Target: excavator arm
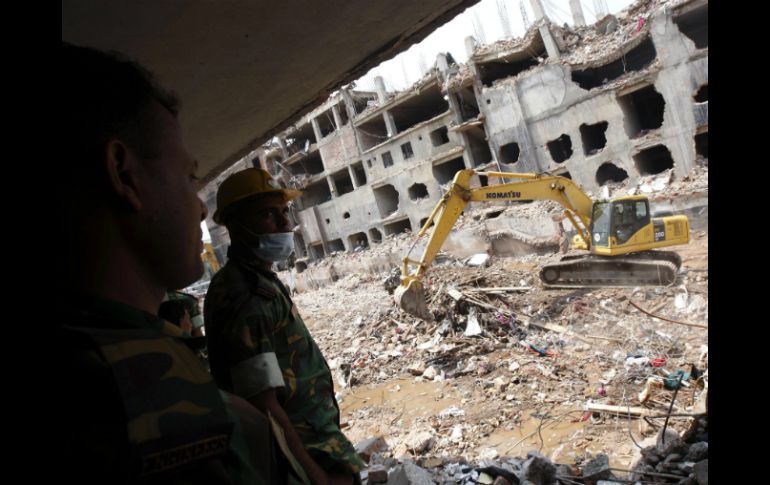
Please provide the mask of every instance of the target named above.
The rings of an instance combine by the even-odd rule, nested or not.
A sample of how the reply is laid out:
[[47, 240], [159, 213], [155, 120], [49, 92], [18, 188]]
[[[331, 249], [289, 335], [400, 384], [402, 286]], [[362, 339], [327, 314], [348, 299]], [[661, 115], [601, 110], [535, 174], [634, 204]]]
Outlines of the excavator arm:
[[[577, 185], [567, 178], [529, 173], [481, 172], [466, 168], [457, 173], [450, 188], [438, 203], [425, 223], [418, 233], [417, 238], [404, 259], [400, 287], [395, 290], [396, 302], [407, 312], [430, 320], [424, 296], [422, 278], [451, 231], [456, 221], [468, 202], [475, 201], [482, 202], [540, 200], [553, 200], [561, 204], [565, 209], [565, 214], [575, 227], [586, 248], [590, 248], [591, 242], [588, 232], [590, 228], [592, 201]], [[470, 188], [470, 180], [473, 175], [514, 179], [518, 181], [477, 188]], [[431, 225], [435, 225], [420, 260], [411, 260], [410, 255], [421, 238], [426, 235]]]

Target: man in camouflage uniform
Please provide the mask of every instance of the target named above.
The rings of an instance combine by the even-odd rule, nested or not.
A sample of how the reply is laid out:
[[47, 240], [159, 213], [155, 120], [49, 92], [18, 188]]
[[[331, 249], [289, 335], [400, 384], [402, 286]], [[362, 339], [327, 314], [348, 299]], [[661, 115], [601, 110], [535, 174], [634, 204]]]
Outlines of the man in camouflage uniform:
[[258, 408], [271, 414], [283, 426], [289, 446], [313, 483], [359, 483], [359, 471], [364, 464], [340, 429], [340, 413], [334, 394], [331, 372], [320, 350], [307, 329], [286, 287], [272, 270], [273, 263], [286, 259], [293, 250], [293, 236], [288, 218], [288, 201], [300, 195], [298, 191], [281, 189], [264, 169], [251, 168], [233, 174], [220, 185], [217, 195], [217, 209], [213, 220], [227, 227], [232, 243], [228, 250], [228, 262], [211, 281], [204, 305], [205, 325], [212, 373], [219, 386], [250, 401]]
[[155, 315], [167, 289], [184, 287], [202, 275], [200, 222], [206, 217], [206, 208], [197, 196], [195, 181], [196, 164], [183, 145], [173, 96], [156, 86], [149, 72], [122, 57], [62, 43], [60, 58], [60, 122], [56, 125], [62, 135], [56, 163], [50, 163], [57, 186], [51, 205], [57, 244], [54, 315], [58, 353], [53, 360], [53, 381], [66, 384], [66, 393], [55, 395], [55, 412], [64, 427], [62, 450], [67, 469], [59, 470], [61, 480], [82, 483], [286, 483], [289, 466], [276, 449], [267, 418], [245, 400], [219, 390], [193, 353], [176, 336], [173, 326]]

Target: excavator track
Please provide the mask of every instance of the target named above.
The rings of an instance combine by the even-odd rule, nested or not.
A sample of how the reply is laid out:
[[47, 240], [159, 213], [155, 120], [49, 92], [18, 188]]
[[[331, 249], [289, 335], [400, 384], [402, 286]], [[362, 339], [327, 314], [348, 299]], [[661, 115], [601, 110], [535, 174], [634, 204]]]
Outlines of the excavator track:
[[565, 256], [560, 262], [546, 265], [541, 268], [540, 277], [545, 288], [587, 288], [653, 286], [669, 286], [675, 283], [678, 271], [681, 265], [681, 258], [677, 253], [665, 251], [645, 251], [624, 256], [572, 255]]

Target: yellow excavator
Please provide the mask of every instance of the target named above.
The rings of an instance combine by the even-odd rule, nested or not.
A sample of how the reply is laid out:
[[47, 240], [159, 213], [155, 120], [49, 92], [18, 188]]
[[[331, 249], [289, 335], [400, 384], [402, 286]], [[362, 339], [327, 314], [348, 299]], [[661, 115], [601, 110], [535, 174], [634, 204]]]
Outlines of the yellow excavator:
[[220, 265], [213, 247], [211, 243], [204, 243], [204, 248], [201, 254], [201, 258], [209, 273], [213, 276], [220, 269]]
[[[457, 173], [450, 188], [438, 203], [417, 235], [417, 239], [403, 260], [401, 282], [395, 293], [396, 302], [404, 311], [422, 318], [430, 318], [425, 299], [422, 280], [427, 270], [468, 202], [484, 202], [553, 200], [561, 204], [577, 233], [572, 240], [572, 249], [589, 251], [565, 256], [558, 262], [545, 265], [540, 270], [540, 278], [546, 288], [566, 288], [642, 286], [668, 286], [675, 282], [682, 258], [676, 253], [668, 251], [653, 251], [651, 249], [687, 244], [690, 237], [689, 220], [683, 215], [652, 218], [648, 198], [639, 195], [594, 201], [570, 179], [558, 176], [529, 173], [483, 172], [466, 169]], [[476, 188], [469, 187], [473, 175], [518, 180], [510, 182]], [[432, 225], [433, 230], [420, 260], [414, 260], [409, 257], [421, 237], [425, 236]]]

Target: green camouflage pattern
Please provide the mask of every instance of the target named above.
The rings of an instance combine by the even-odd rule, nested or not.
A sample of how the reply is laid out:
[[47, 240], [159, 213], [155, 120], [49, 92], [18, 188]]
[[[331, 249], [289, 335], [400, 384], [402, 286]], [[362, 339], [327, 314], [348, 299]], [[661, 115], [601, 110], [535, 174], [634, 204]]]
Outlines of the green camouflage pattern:
[[231, 376], [231, 367], [261, 354], [275, 353], [283, 378], [285, 387], [276, 389], [278, 398], [307, 450], [327, 471], [336, 464], [346, 467], [352, 473], [358, 473], [365, 465], [340, 429], [340, 412], [335, 398], [331, 372], [319, 348], [307, 329], [286, 287], [274, 273], [258, 269], [256, 265], [249, 262], [249, 251], [231, 246], [228, 255], [229, 261], [211, 281], [204, 305], [205, 324], [212, 373], [220, 388], [233, 392], [234, 388]]
[[246, 402], [219, 390], [198, 359], [174, 333], [176, 327], [156, 317], [129, 306], [98, 298], [83, 298], [62, 303], [58, 317], [60, 342], [64, 345], [62, 362], [75, 391], [81, 393], [70, 400], [76, 411], [71, 413], [74, 450], [73, 462], [86, 467], [103, 468], [100, 472], [120, 477], [122, 482], [205, 483], [286, 483], [286, 471], [281, 469], [267, 419]]

